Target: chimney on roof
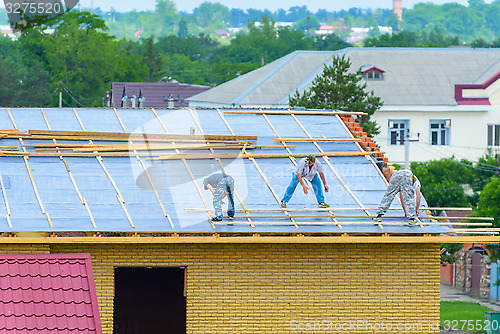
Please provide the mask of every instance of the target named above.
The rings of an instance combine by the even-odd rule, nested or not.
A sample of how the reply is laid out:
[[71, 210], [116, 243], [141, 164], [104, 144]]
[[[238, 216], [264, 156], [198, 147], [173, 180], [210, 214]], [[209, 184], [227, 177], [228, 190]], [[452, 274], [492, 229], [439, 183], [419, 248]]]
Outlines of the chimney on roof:
[[399, 21], [402, 21], [402, 15], [403, 11], [402, 0], [393, 0], [393, 14], [397, 17]]
[[112, 89], [111, 91], [107, 91], [106, 94], [106, 105], [107, 107], [111, 107], [112, 101], [111, 102], [112, 96]]
[[169, 94], [167, 101], [167, 108], [172, 109], [175, 107], [175, 100], [172, 94]]
[[131, 104], [132, 108], [135, 108], [136, 107], [136, 103], [137, 97], [135, 94], [135, 92], [131, 93], [133, 94], [131, 98]]

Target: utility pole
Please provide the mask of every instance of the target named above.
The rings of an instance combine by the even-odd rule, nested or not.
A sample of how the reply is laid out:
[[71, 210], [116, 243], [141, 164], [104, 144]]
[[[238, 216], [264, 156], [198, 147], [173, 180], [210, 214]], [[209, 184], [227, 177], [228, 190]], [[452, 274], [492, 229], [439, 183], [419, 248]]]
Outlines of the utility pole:
[[410, 138], [410, 134], [409, 129], [406, 129], [404, 137], [403, 137], [405, 149], [405, 169], [409, 170], [410, 168], [410, 163], [409, 159], [410, 151], [410, 142], [417, 142], [419, 141], [419, 133], [416, 135], [418, 135], [418, 139], [414, 140], [411, 140]]
[[404, 140], [405, 152], [405, 169], [409, 170], [410, 169], [409, 158], [409, 153], [410, 147], [409, 142], [410, 144], [409, 137], [409, 130], [408, 128], [405, 132]]

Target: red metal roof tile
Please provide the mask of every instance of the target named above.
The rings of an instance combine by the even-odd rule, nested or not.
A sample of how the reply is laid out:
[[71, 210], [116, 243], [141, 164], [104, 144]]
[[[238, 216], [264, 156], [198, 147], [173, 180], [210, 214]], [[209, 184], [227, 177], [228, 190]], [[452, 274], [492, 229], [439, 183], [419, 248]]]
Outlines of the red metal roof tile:
[[42, 254], [38, 255], [0, 255], [0, 333], [26, 333], [36, 331], [47, 333], [102, 333], [90, 256], [89, 254]]

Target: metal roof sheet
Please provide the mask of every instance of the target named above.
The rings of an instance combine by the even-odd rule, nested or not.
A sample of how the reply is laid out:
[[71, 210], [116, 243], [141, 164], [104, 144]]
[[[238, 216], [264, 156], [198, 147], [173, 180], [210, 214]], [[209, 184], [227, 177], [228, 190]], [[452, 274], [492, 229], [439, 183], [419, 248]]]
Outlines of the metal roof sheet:
[[50, 254], [22, 255], [0, 255], [0, 332], [5, 333], [26, 333], [30, 332], [59, 333], [102, 333], [90, 256], [89, 254]]
[[259, 69], [205, 92], [189, 98], [192, 106], [229, 106], [233, 104], [244, 106], [287, 106], [289, 97], [297, 90], [302, 91], [310, 86], [314, 78], [322, 73], [324, 65], [331, 64], [333, 55], [347, 55], [352, 62], [351, 71], [368, 66], [374, 66], [384, 71], [383, 80], [366, 80], [368, 92], [373, 90], [376, 96], [381, 97], [385, 105], [456, 105], [454, 93], [455, 84], [482, 83], [500, 71], [500, 49], [440, 48], [349, 48], [337, 51], [296, 51]]
[[[168, 108], [168, 100], [170, 96], [174, 99], [174, 107], [187, 106], [188, 104], [187, 98], [208, 90], [212, 87], [207, 86], [186, 84], [174, 82], [112, 82], [112, 105], [119, 108], [122, 104], [122, 100], [124, 89], [127, 96], [126, 107], [131, 107], [131, 98], [134, 94], [138, 99], [141, 93], [144, 98], [143, 107], [152, 108]], [[137, 107], [139, 105], [139, 101], [135, 101]]]
[[[337, 215], [361, 217], [337, 219], [342, 223], [342, 227], [335, 225], [328, 212], [315, 209], [316, 201], [312, 194], [306, 195], [297, 189], [288, 207], [297, 222], [306, 224], [295, 226], [279, 206], [279, 201], [289, 183], [294, 166], [287, 156], [259, 157], [251, 160], [243, 156], [221, 159], [221, 163], [234, 179], [239, 198], [235, 197], [237, 216], [244, 217], [244, 208], [251, 210], [252, 216], [262, 216], [253, 220], [255, 227], [251, 226], [246, 219], [235, 219], [232, 225], [223, 224], [212, 226], [206, 214], [212, 210], [212, 195], [203, 189], [202, 180], [211, 173], [222, 169], [216, 159], [190, 159], [189, 155], [210, 151], [181, 149], [188, 159], [161, 160], [151, 159], [147, 156], [137, 157], [130, 151], [121, 157], [71, 156], [60, 159], [57, 152], [50, 156], [32, 156], [26, 162], [22, 156], [0, 156], [0, 178], [3, 183], [0, 195], [0, 230], [4, 232], [48, 232], [85, 231], [160, 232], [347, 232], [439, 233], [450, 229], [437, 226], [427, 226], [423, 229], [392, 225], [403, 220], [387, 218], [383, 230], [373, 223], [360, 208], [373, 208], [368, 211], [372, 216], [386, 189], [386, 182], [370, 156], [349, 156], [321, 158], [330, 192], [326, 194], [326, 202], [332, 205], [332, 209], [354, 209], [350, 211], [333, 211]], [[9, 109], [0, 109], [0, 129], [17, 129], [21, 131], [36, 130], [107, 131], [120, 133], [165, 134], [188, 134], [194, 129], [196, 134], [256, 136], [255, 145], [274, 146], [247, 148], [248, 154], [287, 154], [286, 149], [274, 138], [322, 138], [353, 138], [339, 117], [330, 115], [286, 115], [233, 114], [218, 110], [85, 109]], [[289, 143], [291, 153], [348, 152], [362, 152], [354, 142], [332, 143], [305, 143]], [[54, 144], [52, 139], [4, 139], [0, 139], [0, 146], [17, 146], [19, 151], [40, 152], [27, 145]], [[214, 149], [214, 153], [241, 153], [241, 149]], [[82, 144], [82, 141], [57, 139], [57, 144]], [[401, 209], [390, 211], [387, 216], [403, 216]], [[115, 142], [94, 140], [93, 144], [107, 144]], [[303, 213], [293, 209], [310, 209]], [[392, 208], [397, 209], [396, 200]]]

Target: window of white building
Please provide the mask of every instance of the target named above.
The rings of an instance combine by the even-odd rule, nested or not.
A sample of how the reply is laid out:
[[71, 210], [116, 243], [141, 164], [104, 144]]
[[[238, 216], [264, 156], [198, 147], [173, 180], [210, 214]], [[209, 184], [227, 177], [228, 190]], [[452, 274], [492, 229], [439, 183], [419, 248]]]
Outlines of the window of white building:
[[409, 129], [409, 120], [389, 120], [388, 124], [389, 130], [389, 141], [390, 145], [404, 145], [405, 134], [406, 136]]
[[430, 120], [430, 145], [450, 145], [450, 139], [451, 119], [445, 120]]
[[487, 128], [487, 145], [490, 147], [496, 146], [496, 147], [500, 146], [500, 124], [494, 124], [492, 125], [488, 125]]

